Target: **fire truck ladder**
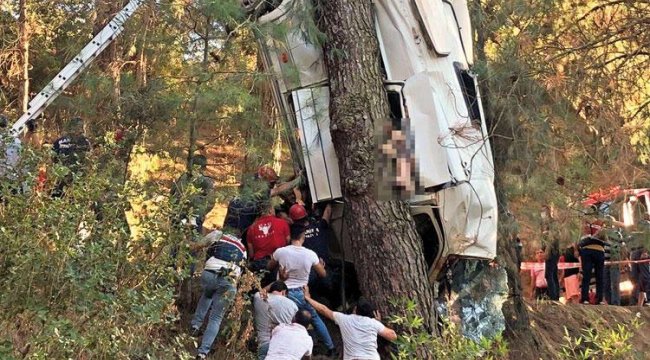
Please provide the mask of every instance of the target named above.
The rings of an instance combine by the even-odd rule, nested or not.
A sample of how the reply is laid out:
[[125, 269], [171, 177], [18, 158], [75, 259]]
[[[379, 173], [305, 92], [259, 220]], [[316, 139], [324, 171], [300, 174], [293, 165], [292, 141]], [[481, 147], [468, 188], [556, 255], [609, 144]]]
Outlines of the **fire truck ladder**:
[[133, 16], [135, 12], [144, 2], [144, 0], [131, 0], [71, 61], [30, 101], [28, 109], [13, 125], [11, 129], [11, 135], [18, 136], [22, 131], [26, 123], [38, 117], [45, 109], [52, 102], [94, 61], [99, 54], [111, 44], [124, 29], [124, 24]]

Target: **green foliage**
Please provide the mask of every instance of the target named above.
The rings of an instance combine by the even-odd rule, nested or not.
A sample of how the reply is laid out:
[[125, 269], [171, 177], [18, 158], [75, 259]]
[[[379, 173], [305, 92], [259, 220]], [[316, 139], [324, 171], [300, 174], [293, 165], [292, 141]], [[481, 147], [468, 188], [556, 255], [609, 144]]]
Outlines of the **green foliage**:
[[565, 333], [564, 338], [565, 342], [562, 346], [560, 354], [561, 359], [582, 360], [595, 359], [629, 359], [635, 357], [635, 350], [629, 340], [633, 337], [633, 332], [639, 329], [643, 325], [638, 318], [635, 318], [628, 323], [620, 323], [613, 327], [601, 326], [598, 329], [592, 328], [583, 329], [581, 334], [575, 337], [571, 335], [565, 326]]
[[[34, 359], [71, 358], [121, 359], [144, 358], [190, 358], [185, 346], [178, 346], [189, 342], [185, 336], [170, 333], [169, 329], [175, 327], [180, 316], [174, 305], [178, 274], [170, 267], [169, 248], [178, 238], [169, 228], [170, 209], [167, 201], [159, 202], [157, 210], [140, 219], [137, 237], [132, 237], [125, 212], [130, 209], [129, 200], [137, 198], [154, 199], [160, 196], [160, 187], [136, 183], [123, 184], [116, 176], [122, 168], [119, 163], [101, 163], [97, 160], [105, 155], [101, 151], [90, 158], [84, 173], [77, 173], [63, 198], [54, 199], [49, 196], [49, 189], [68, 174], [70, 170], [54, 164], [48, 164], [48, 181], [45, 192], [30, 190], [25, 194], [10, 194], [10, 183], [4, 182], [2, 196], [6, 201], [0, 205], [0, 293], [0, 306], [4, 309], [0, 317], [0, 354], [16, 355], [23, 353]], [[24, 155], [22, 165], [27, 169], [36, 169], [36, 165], [49, 157], [44, 152]], [[23, 178], [26, 189], [34, 189], [33, 177], [36, 171], [29, 171]], [[102, 151], [112, 152], [110, 146]]]
[[543, 205], [551, 208], [556, 225], [567, 229], [574, 234], [563, 238], [561, 246], [577, 240], [581, 222], [585, 220], [581, 200], [592, 191], [617, 185], [625, 188], [646, 187], [650, 178], [647, 163], [649, 89], [647, 82], [649, 57], [638, 54], [650, 44], [646, 37], [640, 36], [638, 25], [650, 11], [648, 4], [637, 2], [580, 1], [570, 2], [553, 0], [529, 1], [510, 0], [506, 1], [482, 0], [469, 3], [476, 35], [476, 64], [473, 69], [479, 73], [484, 91], [484, 104], [491, 130], [499, 186], [508, 204], [502, 203], [520, 222], [521, 238], [529, 241], [530, 246], [539, 246], [538, 239], [542, 238], [539, 215]]
[[395, 301], [391, 304], [396, 308], [403, 309], [400, 313], [391, 317], [390, 323], [399, 329], [395, 352], [390, 356], [394, 360], [404, 360], [418, 358], [418, 356], [426, 356], [423, 358], [440, 359], [455, 359], [459, 360], [472, 359], [506, 359], [508, 352], [507, 343], [500, 334], [493, 339], [482, 338], [478, 343], [463, 336], [459, 326], [449, 321], [443, 321], [440, 325], [440, 335], [433, 335], [424, 328], [423, 319], [416, 313], [416, 305], [412, 300], [407, 301]]

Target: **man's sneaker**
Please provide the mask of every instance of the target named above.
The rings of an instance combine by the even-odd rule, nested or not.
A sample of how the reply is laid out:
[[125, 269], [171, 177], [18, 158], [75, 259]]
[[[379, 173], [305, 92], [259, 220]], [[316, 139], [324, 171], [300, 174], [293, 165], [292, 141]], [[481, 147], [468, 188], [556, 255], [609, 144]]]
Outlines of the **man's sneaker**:
[[203, 360], [207, 358], [207, 355], [206, 354], [202, 354], [200, 353], [196, 355], [195, 360]]
[[197, 338], [201, 336], [202, 334], [199, 328], [190, 327], [189, 334], [192, 337]]
[[582, 304], [586, 305], [590, 305], [590, 302], [588, 301], [583, 301]]
[[338, 354], [339, 355], [336, 348], [331, 348], [333, 349], [328, 349], [326, 353], [326, 356], [332, 358], [338, 358]]

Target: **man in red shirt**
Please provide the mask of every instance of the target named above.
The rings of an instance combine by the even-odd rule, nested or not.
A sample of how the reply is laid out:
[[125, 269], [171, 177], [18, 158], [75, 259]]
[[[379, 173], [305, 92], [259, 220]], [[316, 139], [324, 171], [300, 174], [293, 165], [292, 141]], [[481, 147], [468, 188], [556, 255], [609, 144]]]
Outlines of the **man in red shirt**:
[[[269, 205], [265, 213], [256, 220], [248, 229], [246, 237], [249, 256], [251, 260], [251, 264], [250, 268], [255, 272], [260, 272], [266, 269], [271, 256], [277, 249], [285, 246], [289, 243], [290, 235], [289, 224], [284, 220], [276, 217], [274, 207]], [[276, 280], [267, 275], [262, 282], [271, 281]]]

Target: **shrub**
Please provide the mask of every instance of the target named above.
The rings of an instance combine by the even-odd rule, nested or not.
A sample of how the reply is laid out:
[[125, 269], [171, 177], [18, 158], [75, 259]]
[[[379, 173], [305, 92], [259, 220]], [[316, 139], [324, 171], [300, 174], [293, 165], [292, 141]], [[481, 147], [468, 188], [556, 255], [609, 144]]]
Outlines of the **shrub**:
[[[25, 357], [33, 359], [107, 359], [190, 358], [186, 345], [192, 342], [185, 336], [168, 330], [178, 325], [180, 315], [175, 306], [176, 288], [181, 276], [170, 266], [169, 249], [179, 236], [169, 229], [169, 201], [151, 201], [168, 192], [155, 183], [123, 183], [124, 166], [105, 149], [103, 154], [90, 158], [83, 174], [74, 174], [74, 180], [63, 198], [52, 199], [48, 190], [69, 173], [66, 168], [45, 161], [48, 171], [46, 190], [41, 192], [30, 190], [23, 194], [12, 194], [16, 182], [6, 182], [1, 186], [3, 201], [0, 205], [0, 301], [0, 358]], [[45, 153], [25, 153], [21, 164], [27, 170], [20, 180], [26, 189], [34, 189], [35, 170], [49, 156]], [[156, 209], [139, 217], [137, 236], [131, 234], [126, 213], [133, 201], [149, 201], [156, 204]]]
[[628, 323], [619, 323], [614, 327], [610, 327], [603, 325], [597, 326], [582, 330], [580, 335], [575, 337], [571, 336], [567, 328], [564, 328], [565, 333], [564, 338], [565, 342], [560, 353], [560, 358], [569, 360], [578, 359], [576, 360], [600, 359], [627, 359], [634, 358], [633, 353], [633, 347], [630, 341], [634, 331], [640, 328], [642, 324], [636, 316], [635, 318]]
[[482, 338], [478, 343], [463, 336], [459, 326], [447, 320], [442, 320], [440, 324], [440, 334], [436, 336], [427, 331], [423, 325], [423, 320], [416, 312], [415, 302], [409, 301], [395, 301], [393, 305], [404, 310], [399, 314], [392, 317], [389, 322], [399, 329], [398, 338], [395, 344], [395, 350], [391, 356], [392, 360], [400, 360], [413, 359], [423, 355], [428, 359], [456, 359], [460, 360], [473, 359], [506, 359], [508, 354], [507, 343], [500, 334], [493, 339]]

